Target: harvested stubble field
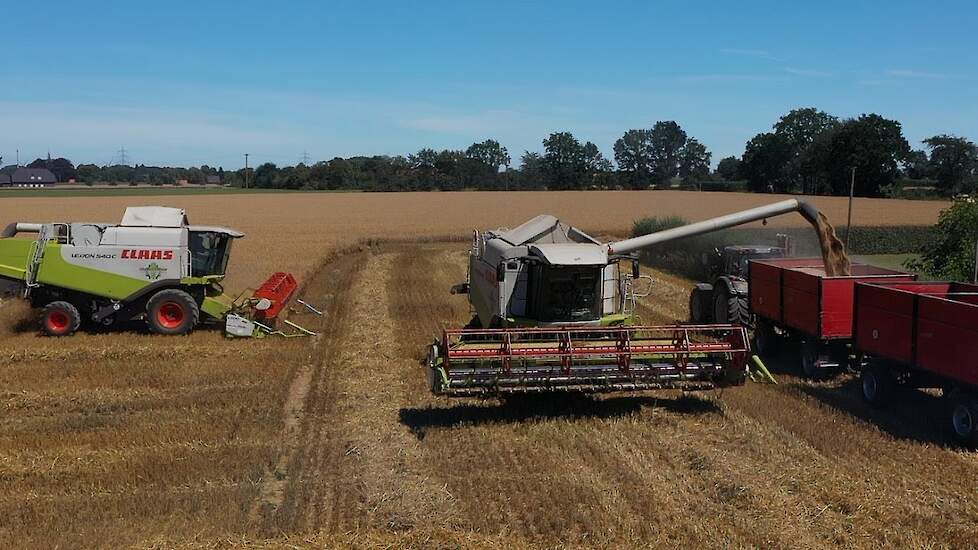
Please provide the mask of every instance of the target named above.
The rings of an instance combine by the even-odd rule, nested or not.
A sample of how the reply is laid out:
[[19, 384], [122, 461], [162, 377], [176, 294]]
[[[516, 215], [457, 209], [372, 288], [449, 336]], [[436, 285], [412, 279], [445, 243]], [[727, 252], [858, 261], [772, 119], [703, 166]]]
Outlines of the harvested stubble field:
[[[937, 397], [918, 393], [905, 404], [883, 413], [862, 406], [848, 376], [811, 384], [781, 371], [782, 386], [752, 386], [691, 395], [669, 392], [511, 403], [438, 400], [426, 392], [419, 362], [423, 347], [440, 329], [467, 321], [466, 301], [446, 291], [464, 277], [466, 243], [392, 242], [421, 236], [458, 235], [468, 227], [512, 223], [539, 211], [552, 211], [606, 233], [624, 232], [636, 216], [665, 213], [653, 200], [604, 224], [595, 211], [602, 201], [615, 212], [620, 194], [556, 194], [555, 207], [539, 196], [536, 210], [521, 204], [513, 214], [500, 199], [485, 209], [450, 204], [464, 195], [422, 195], [370, 197], [358, 207], [304, 201], [266, 195], [249, 198], [257, 204], [201, 204], [205, 196], [182, 203], [198, 223], [226, 223], [250, 233], [231, 261], [239, 284], [253, 284], [274, 268], [288, 267], [305, 274], [304, 298], [326, 309], [324, 318], [297, 312], [292, 316], [321, 334], [310, 340], [225, 341], [216, 331], [202, 331], [186, 338], [163, 338], [135, 333], [83, 335], [57, 340], [36, 337], [17, 302], [0, 307], [0, 546], [182, 546], [511, 547], [542, 546], [968, 547], [978, 540], [978, 456], [946, 447], [936, 424]], [[641, 313], [648, 322], [668, 322], [684, 317], [688, 281], [653, 271], [656, 291], [642, 302]], [[33, 213], [22, 206], [13, 217], [0, 202], [5, 219], [49, 219], [57, 209], [47, 203]], [[96, 206], [71, 218], [116, 219], [124, 203]], [[932, 223], [938, 207], [929, 213], [889, 214], [893, 223]], [[746, 206], [724, 202], [706, 213], [681, 213], [695, 219]], [[353, 245], [362, 239], [388, 239], [387, 243]], [[341, 230], [344, 220], [360, 222]]]

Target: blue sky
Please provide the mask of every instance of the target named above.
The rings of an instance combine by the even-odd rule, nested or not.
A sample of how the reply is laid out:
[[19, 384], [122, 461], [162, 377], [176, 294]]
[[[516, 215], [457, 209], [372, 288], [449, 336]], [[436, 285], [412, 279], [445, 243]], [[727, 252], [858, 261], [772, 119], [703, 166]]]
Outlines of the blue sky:
[[492, 137], [505, 144], [516, 162], [524, 149], [540, 150], [543, 137], [560, 129], [594, 142], [611, 158], [613, 141], [627, 128], [649, 127], [657, 120], [675, 120], [713, 152], [714, 165], [722, 156], [741, 154], [746, 140], [769, 127], [790, 108], [813, 105], [842, 117], [873, 111], [901, 121], [912, 146], [936, 132], [978, 137], [978, 2], [960, 2], [792, 2], [284, 2], [6, 2], [0, 14], [5, 27], [0, 46], [0, 152], [6, 165], [20, 148], [22, 162], [50, 152], [80, 162], [109, 163], [124, 145], [134, 161], [148, 164], [241, 166], [246, 151], [254, 162], [297, 163], [306, 151], [313, 160], [358, 154], [407, 154], [425, 146], [462, 149], [474, 141]]

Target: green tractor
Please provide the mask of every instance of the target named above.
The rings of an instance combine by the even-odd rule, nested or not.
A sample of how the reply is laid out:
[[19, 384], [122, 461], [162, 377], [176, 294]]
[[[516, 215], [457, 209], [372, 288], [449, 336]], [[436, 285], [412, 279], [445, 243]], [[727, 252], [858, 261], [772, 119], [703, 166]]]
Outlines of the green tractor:
[[[229, 336], [258, 336], [273, 332], [272, 325], [297, 288], [295, 278], [286, 273], [276, 273], [251, 296], [234, 298], [225, 294], [220, 282], [224, 279], [233, 241], [244, 236], [241, 232], [221, 227], [190, 225], [183, 209], [163, 207], [129, 207], [119, 224], [93, 223], [11, 223], [0, 235], [0, 279], [8, 290], [12, 287], [39, 312], [42, 331], [51, 336], [69, 336], [83, 326], [101, 327], [142, 319], [151, 332], [166, 335], [187, 334], [200, 324], [223, 322]], [[36, 238], [18, 238], [31, 233]]]

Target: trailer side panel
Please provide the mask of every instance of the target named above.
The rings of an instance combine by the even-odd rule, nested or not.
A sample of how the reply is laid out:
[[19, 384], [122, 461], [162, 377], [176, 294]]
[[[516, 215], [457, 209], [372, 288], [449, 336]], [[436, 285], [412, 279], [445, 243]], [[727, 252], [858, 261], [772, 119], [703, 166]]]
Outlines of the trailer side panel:
[[920, 296], [919, 300], [917, 342], [918, 355], [917, 360], [919, 367], [970, 385], [978, 387], [978, 307], [973, 304], [950, 300], [935, 296]]
[[818, 276], [808, 272], [806, 267], [796, 269], [785, 269], [783, 273], [783, 314], [784, 324], [810, 335], [819, 335], [820, 313], [820, 286]]
[[867, 285], [856, 285], [855, 295], [856, 310], [854, 324], [854, 339], [857, 348], [873, 355], [909, 364], [913, 359], [913, 325], [914, 295], [906, 293], [896, 293], [880, 287]]
[[750, 281], [749, 290], [751, 311], [764, 318], [778, 322], [782, 322], [781, 284], [781, 278], [783, 271], [780, 267], [765, 263], [753, 261], [750, 264]]

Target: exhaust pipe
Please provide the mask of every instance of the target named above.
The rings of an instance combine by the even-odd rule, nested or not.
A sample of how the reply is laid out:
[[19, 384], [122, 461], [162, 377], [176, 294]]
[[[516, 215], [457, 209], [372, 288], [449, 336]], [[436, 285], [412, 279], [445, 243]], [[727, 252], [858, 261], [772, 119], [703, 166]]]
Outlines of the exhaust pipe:
[[793, 212], [798, 212], [814, 226], [818, 224], [818, 210], [812, 205], [805, 201], [796, 199], [787, 200], [726, 215], [679, 227], [607, 244], [608, 254], [624, 254], [636, 251], [646, 247], [665, 242], [712, 232], [752, 222]]
[[0, 234], [0, 238], [9, 238], [14, 236], [19, 233], [40, 233], [44, 224], [34, 223], [15, 222], [8, 225]]

